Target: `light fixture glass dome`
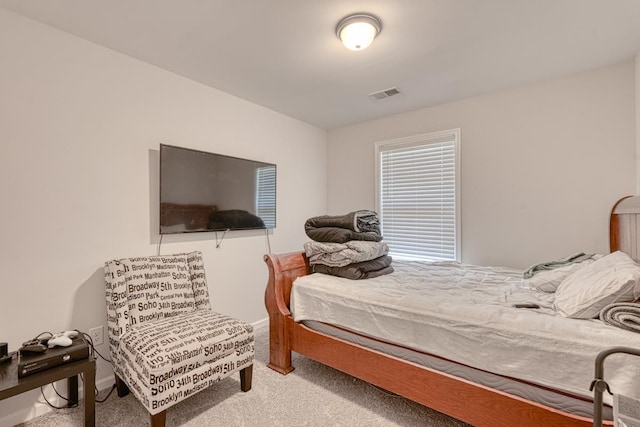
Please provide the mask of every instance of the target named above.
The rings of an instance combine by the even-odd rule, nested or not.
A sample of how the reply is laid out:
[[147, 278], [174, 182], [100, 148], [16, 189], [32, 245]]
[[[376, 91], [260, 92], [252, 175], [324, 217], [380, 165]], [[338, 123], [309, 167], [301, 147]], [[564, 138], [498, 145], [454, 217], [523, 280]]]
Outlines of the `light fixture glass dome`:
[[341, 20], [336, 27], [336, 34], [342, 41], [345, 47], [351, 50], [361, 50], [366, 48], [372, 43], [374, 39], [381, 31], [381, 24], [379, 19], [371, 15], [365, 14], [358, 14], [348, 16]]

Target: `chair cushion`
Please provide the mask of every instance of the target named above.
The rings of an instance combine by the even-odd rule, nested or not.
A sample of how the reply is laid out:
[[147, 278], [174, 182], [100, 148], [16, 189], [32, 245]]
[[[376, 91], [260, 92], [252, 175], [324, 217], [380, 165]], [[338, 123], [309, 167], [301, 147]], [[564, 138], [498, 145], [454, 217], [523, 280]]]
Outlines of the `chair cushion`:
[[170, 318], [140, 324], [133, 326], [121, 336], [121, 353], [135, 369], [139, 380], [149, 389], [171, 379], [208, 364], [212, 369], [204, 371], [213, 376], [224, 377], [253, 363], [254, 337], [252, 325], [231, 317], [208, 310], [197, 310], [190, 313], [186, 313]]
[[129, 312], [129, 321], [131, 325], [175, 316], [195, 310], [195, 300], [187, 260], [187, 253], [178, 255], [154, 256], [122, 259], [122, 263], [125, 268], [125, 280]]

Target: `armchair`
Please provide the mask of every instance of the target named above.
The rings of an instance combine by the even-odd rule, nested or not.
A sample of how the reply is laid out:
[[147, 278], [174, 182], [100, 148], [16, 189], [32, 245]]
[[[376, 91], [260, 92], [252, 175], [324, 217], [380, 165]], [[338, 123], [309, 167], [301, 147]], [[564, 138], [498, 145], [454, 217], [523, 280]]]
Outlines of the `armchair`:
[[109, 348], [119, 397], [125, 396], [130, 390], [149, 412], [152, 427], [165, 425], [166, 409], [222, 379], [239, 371], [242, 392], [251, 388], [254, 347], [253, 326], [211, 310], [202, 257], [200, 252], [171, 255], [153, 256], [112, 260], [105, 263], [105, 287], [108, 321]]

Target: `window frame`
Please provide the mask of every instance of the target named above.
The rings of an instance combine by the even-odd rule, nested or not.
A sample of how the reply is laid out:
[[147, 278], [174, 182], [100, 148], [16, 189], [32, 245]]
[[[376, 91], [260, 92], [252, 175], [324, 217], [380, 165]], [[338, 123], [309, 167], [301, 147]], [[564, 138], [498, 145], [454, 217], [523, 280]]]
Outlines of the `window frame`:
[[[454, 191], [455, 227], [454, 231], [455, 259], [452, 260], [461, 262], [461, 212], [460, 208], [461, 202], [461, 194], [460, 189], [461, 185], [460, 158], [460, 128], [445, 130], [413, 135], [411, 136], [379, 141], [375, 142], [375, 202], [376, 210], [380, 215], [380, 219], [383, 231], [384, 229], [384, 218], [381, 205], [382, 199], [381, 191], [382, 187], [381, 154], [383, 151], [395, 149], [417, 147], [440, 142], [444, 139], [452, 139], [454, 144], [454, 160], [455, 178]], [[404, 259], [410, 259], [407, 257], [401, 257]], [[391, 247], [391, 254], [394, 252]]]
[[[256, 215], [260, 217], [265, 224], [265, 228], [269, 229], [273, 229], [276, 227], [277, 219], [277, 202], [276, 198], [277, 194], [277, 170], [275, 165], [267, 165], [256, 168], [256, 185], [255, 204]], [[269, 189], [273, 188], [273, 200], [264, 197], [262, 189], [269, 187]]]

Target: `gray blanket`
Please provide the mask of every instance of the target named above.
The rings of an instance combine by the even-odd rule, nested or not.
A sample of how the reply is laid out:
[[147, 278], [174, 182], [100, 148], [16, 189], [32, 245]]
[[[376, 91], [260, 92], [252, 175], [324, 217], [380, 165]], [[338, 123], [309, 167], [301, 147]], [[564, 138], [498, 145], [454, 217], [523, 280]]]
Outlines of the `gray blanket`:
[[558, 260], [550, 261], [534, 265], [528, 268], [523, 274], [523, 278], [527, 279], [530, 278], [537, 273], [542, 271], [555, 269], [569, 264], [582, 262], [594, 256], [594, 254], [587, 254], [580, 252]]
[[332, 267], [321, 264], [310, 265], [311, 272], [328, 274], [354, 280], [372, 278], [391, 273], [394, 271], [391, 265], [393, 259], [389, 256], [386, 255], [373, 260], [356, 263], [341, 267]]
[[305, 222], [305, 231], [308, 237], [317, 242], [323, 242], [344, 243], [351, 240], [373, 241], [377, 242], [382, 240], [379, 218], [375, 212], [366, 210], [359, 210], [345, 215], [335, 216], [326, 215], [310, 218]]
[[304, 243], [304, 248], [310, 264], [322, 264], [333, 267], [340, 267], [355, 263], [372, 260], [388, 254], [389, 250], [388, 245], [383, 242], [378, 242], [351, 240], [344, 243], [332, 243], [311, 241]]
[[610, 325], [620, 328], [635, 332], [640, 332], [640, 304], [636, 303], [613, 303], [603, 308], [600, 313], [599, 316], [602, 321]]
[[359, 210], [343, 215], [332, 216], [328, 215], [315, 217], [308, 219], [305, 225], [308, 225], [314, 227], [333, 227], [342, 228], [357, 232], [375, 232], [380, 233], [380, 222], [376, 212], [368, 210]]

